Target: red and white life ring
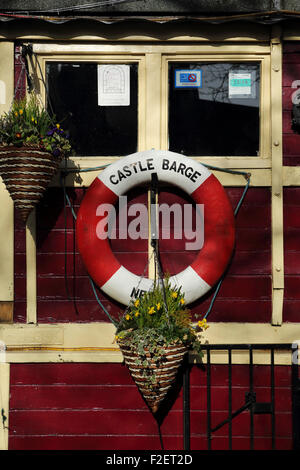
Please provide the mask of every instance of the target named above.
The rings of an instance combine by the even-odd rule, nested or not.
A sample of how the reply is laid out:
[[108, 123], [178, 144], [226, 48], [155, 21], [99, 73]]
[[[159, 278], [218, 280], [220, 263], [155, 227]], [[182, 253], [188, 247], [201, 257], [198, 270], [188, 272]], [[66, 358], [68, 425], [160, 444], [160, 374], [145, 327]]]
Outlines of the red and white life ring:
[[186, 303], [190, 303], [207, 293], [223, 274], [232, 254], [235, 236], [235, 228], [233, 211], [224, 189], [217, 179], [208, 169], [198, 162], [179, 154], [167, 151], [159, 151], [151, 150], [135, 153], [118, 160], [100, 173], [90, 186], [81, 204], [77, 218], [77, 237], [79, 251], [89, 274], [96, 284], [107, 294], [124, 305], [128, 305], [133, 292], [150, 290], [153, 284], [151, 279], [139, 277], [122, 266], [113, 253], [108, 238], [100, 239], [95, 230], [100, 219], [96, 214], [99, 204], [116, 204], [120, 196], [124, 195], [133, 187], [150, 182], [152, 173], [156, 173], [160, 182], [177, 186], [189, 195], [198, 204], [204, 204], [204, 245], [190, 266], [170, 278], [171, 285], [181, 287], [185, 295]]

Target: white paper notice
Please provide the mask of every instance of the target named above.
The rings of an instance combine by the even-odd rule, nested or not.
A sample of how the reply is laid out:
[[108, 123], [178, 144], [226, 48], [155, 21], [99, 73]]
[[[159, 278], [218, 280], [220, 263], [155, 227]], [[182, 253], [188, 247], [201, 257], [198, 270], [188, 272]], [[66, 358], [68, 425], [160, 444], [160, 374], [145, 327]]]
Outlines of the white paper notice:
[[98, 65], [98, 106], [130, 106], [130, 65], [110, 64], [108, 65]]
[[235, 73], [237, 72], [230, 72], [229, 75], [229, 98], [233, 97], [237, 95], [243, 96], [246, 97], [251, 97], [252, 91], [252, 77], [251, 72]]

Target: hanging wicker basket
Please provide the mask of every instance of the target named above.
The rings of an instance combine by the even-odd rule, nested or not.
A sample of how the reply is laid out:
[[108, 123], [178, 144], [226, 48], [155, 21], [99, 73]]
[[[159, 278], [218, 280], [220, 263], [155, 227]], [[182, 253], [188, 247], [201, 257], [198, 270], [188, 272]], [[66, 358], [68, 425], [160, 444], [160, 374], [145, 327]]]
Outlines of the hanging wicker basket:
[[0, 147], [0, 174], [14, 202], [14, 204], [21, 218], [25, 223], [32, 210], [40, 200], [59, 166], [61, 159], [53, 156], [50, 152], [44, 151], [34, 147], [18, 147], [9, 146], [5, 147]]
[[[188, 350], [186, 346], [178, 343], [164, 348], [159, 360], [153, 358], [149, 351], [145, 348], [145, 354], [141, 357], [134, 344], [129, 344], [118, 341], [118, 344], [123, 355], [125, 363], [129, 370], [132, 377], [149, 407], [154, 414], [157, 412], [161, 404], [174, 383], [179, 369], [183, 362], [184, 357]], [[139, 364], [141, 361], [143, 364]]]

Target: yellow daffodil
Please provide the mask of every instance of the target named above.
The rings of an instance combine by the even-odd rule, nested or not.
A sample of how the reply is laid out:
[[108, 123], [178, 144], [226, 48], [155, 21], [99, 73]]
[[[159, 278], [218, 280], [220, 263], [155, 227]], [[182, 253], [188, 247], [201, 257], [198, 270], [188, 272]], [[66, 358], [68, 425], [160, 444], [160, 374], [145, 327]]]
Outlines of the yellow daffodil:
[[34, 117], [32, 117], [31, 120], [33, 123], [35, 121]]
[[16, 110], [15, 114], [16, 118], [18, 116], [18, 112]]
[[176, 292], [172, 292], [171, 296], [173, 296], [171, 297], [176, 299], [178, 297], [178, 293]]
[[20, 116], [21, 115], [23, 114], [23, 110], [21, 108], [19, 111]]
[[117, 334], [115, 337], [115, 340], [118, 340], [119, 336]]
[[60, 124], [56, 124], [57, 129], [61, 128], [60, 127]]
[[134, 306], [137, 307], [139, 306], [140, 302], [139, 298], [138, 300], [137, 298], [134, 303]]
[[128, 322], [131, 318], [132, 317], [128, 314], [126, 314], [125, 318]]
[[208, 328], [209, 326], [208, 324], [207, 326], [207, 321], [205, 317], [203, 320], [198, 321], [198, 327], [204, 329], [204, 330]]
[[136, 311], [135, 313], [135, 317], [138, 317], [140, 315], [139, 311]]
[[150, 307], [148, 310], [148, 314], [153, 315], [151, 314], [155, 313], [155, 308], [154, 307]]
[[185, 303], [185, 301], [182, 297], [180, 300], [181, 305], [184, 305]]
[[162, 304], [158, 303], [156, 305], [157, 310], [160, 310], [161, 309], [161, 305]]

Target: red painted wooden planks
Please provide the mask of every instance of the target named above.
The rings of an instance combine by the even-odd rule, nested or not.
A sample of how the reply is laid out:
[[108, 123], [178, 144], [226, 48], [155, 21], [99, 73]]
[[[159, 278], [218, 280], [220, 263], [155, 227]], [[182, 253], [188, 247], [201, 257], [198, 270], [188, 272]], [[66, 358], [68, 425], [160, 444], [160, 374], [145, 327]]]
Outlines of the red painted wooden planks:
[[69, 363], [65, 364], [57, 363], [50, 363], [44, 364], [39, 363], [35, 364], [13, 364], [10, 377], [11, 385], [63, 385], [76, 385], [80, 384], [91, 385], [108, 385], [112, 384], [125, 385], [130, 385], [132, 381], [126, 367], [120, 364], [112, 363], [97, 364], [95, 363]]
[[[117, 450], [136, 449], [160, 449], [159, 440], [155, 421], [145, 405], [126, 368], [119, 364], [12, 364], [11, 369], [10, 430], [9, 449], [113, 449]], [[207, 409], [206, 371], [195, 367], [191, 371], [190, 385], [191, 419], [191, 448], [197, 450], [207, 448], [206, 435]], [[292, 438], [290, 386], [290, 367], [275, 366], [275, 381], [276, 443], [279, 448], [291, 448]], [[211, 365], [211, 417], [213, 426], [228, 417], [228, 367], [221, 365]], [[182, 449], [183, 444], [182, 425], [182, 390], [170, 410], [162, 426], [162, 433], [165, 449]], [[244, 402], [245, 393], [249, 390], [249, 367], [245, 365], [232, 365], [232, 403], [234, 410], [241, 406]], [[270, 368], [266, 366], [255, 366], [253, 372], [253, 382], [258, 401], [268, 401], [270, 397]], [[233, 448], [249, 449], [249, 412], [245, 412], [233, 421]], [[271, 448], [271, 427], [270, 416], [254, 416], [255, 441], [254, 448]], [[212, 448], [228, 448], [228, 427], [224, 426], [213, 435]]]
[[[69, 209], [67, 209], [67, 220], [65, 220], [63, 207], [62, 190], [58, 188], [51, 188], [40, 206], [38, 216], [37, 270], [38, 274], [38, 317], [40, 322], [69, 321], [105, 321], [107, 318], [97, 303], [94, 295], [84, 266], [76, 245], [76, 234], [74, 228], [74, 221]], [[130, 240], [129, 244], [126, 240], [112, 240], [112, 248], [117, 259], [126, 267], [140, 276], [144, 271], [148, 260], [148, 239], [142, 240]], [[128, 194], [128, 205], [147, 202], [147, 193], [139, 188], [133, 193]], [[84, 196], [85, 189], [67, 189], [76, 212]], [[104, 303], [106, 309], [111, 313], [119, 314], [121, 306], [107, 297], [100, 291], [99, 296]], [[71, 297], [75, 302], [68, 300], [66, 289], [65, 274], [68, 278], [68, 289]], [[65, 223], [67, 227], [67, 255], [65, 258]]]
[[[67, 239], [67, 270], [72, 297], [76, 298], [80, 315], [74, 311], [73, 306], [68, 304], [64, 280], [65, 262], [64, 250], [65, 244], [62, 213], [57, 210], [61, 196], [61, 190], [55, 188], [52, 199], [49, 192], [43, 209], [40, 205], [41, 223], [38, 217], [38, 251], [37, 255], [38, 277], [38, 313], [40, 322], [53, 321], [88, 321], [90, 312], [90, 321], [105, 318], [99, 308], [97, 314], [97, 308], [85, 270], [77, 251], [73, 226], [68, 224]], [[261, 298], [260, 288], [266, 280], [266, 289], [263, 298], [270, 300], [269, 282], [270, 284], [270, 193], [268, 189], [260, 188], [251, 188], [239, 213], [237, 220], [237, 242], [233, 262], [230, 267], [229, 274], [230, 283], [227, 291], [226, 284], [222, 289], [218, 298], [218, 310], [214, 321], [226, 317], [227, 321], [238, 321], [239, 306], [235, 299], [235, 291], [239, 290], [246, 299], [256, 300]], [[137, 274], [141, 274], [147, 262], [147, 240], [112, 240], [112, 246], [116, 256], [123, 265]], [[163, 268], [172, 274], [180, 271], [192, 262], [196, 254], [192, 251], [182, 252], [186, 240], [174, 240], [173, 226], [171, 217], [171, 240], [161, 240], [160, 247]], [[181, 192], [165, 188], [160, 194], [160, 201], [178, 204], [182, 207], [188, 202], [188, 198]], [[249, 308], [244, 309], [240, 317], [242, 322], [250, 316], [250, 321], [260, 321], [263, 317], [267, 322], [270, 309], [269, 304], [261, 303], [258, 311], [257, 320]], [[228, 188], [228, 194], [234, 208], [242, 193], [241, 188]], [[129, 201], [131, 205], [135, 200], [141, 203], [146, 201], [146, 195], [139, 192], [131, 195]], [[82, 199], [83, 191], [77, 189], [72, 195], [75, 207]], [[228, 297], [232, 298], [234, 307], [231, 313], [226, 302], [222, 305], [219, 301]], [[109, 309], [110, 300], [99, 291], [100, 298], [104, 300], [109, 311], [117, 311], [117, 308]], [[200, 312], [205, 299], [201, 299], [197, 305]], [[57, 202], [56, 209], [51, 209], [53, 200]], [[247, 289], [242, 288], [246, 279]], [[197, 312], [197, 306], [193, 306], [193, 310]], [[47, 313], [47, 300], [50, 308]], [[58, 308], [54, 309], [54, 301]], [[247, 277], [239, 279], [240, 275]], [[55, 217], [50, 214], [53, 210]], [[238, 294], [237, 299], [242, 300]], [[46, 219], [45, 214], [50, 215]], [[247, 291], [251, 293], [249, 298]]]
[[[239, 314], [242, 321], [269, 321], [270, 305], [270, 238], [270, 190], [263, 188], [251, 188], [237, 217], [237, 226], [236, 247], [233, 260], [230, 266], [226, 282], [221, 290], [211, 316], [212, 321], [238, 321]], [[72, 302], [68, 300], [65, 284], [65, 233], [63, 227], [57, 228], [57, 218], [63, 220], [61, 200], [62, 192], [61, 188], [50, 188], [43, 203], [39, 206], [38, 223], [37, 262], [38, 274], [38, 316], [40, 322], [69, 321], [94, 321], [106, 318], [96, 302], [84, 267], [78, 254], [76, 244], [76, 236], [72, 223], [67, 230], [67, 269], [69, 290], [78, 303], [76, 311]], [[118, 259], [129, 269], [140, 275], [147, 261], [147, 240], [112, 240], [112, 246]], [[24, 244], [24, 234], [21, 227], [16, 225], [16, 318], [24, 322], [25, 314], [24, 309], [26, 297]], [[190, 264], [196, 254], [192, 251], [183, 252], [182, 247], [185, 241], [172, 239], [160, 242], [162, 261], [165, 269], [171, 272], [178, 272]], [[184, 194], [164, 190], [163, 195], [170, 204], [175, 203], [183, 205], [188, 202]], [[233, 207], [235, 207], [242, 192], [242, 188], [226, 188]], [[104, 301], [107, 309], [111, 312], [119, 312], [120, 306], [100, 292], [99, 297]], [[200, 313], [207, 307], [212, 292], [192, 307], [194, 312]], [[71, 190], [74, 206], [78, 207], [84, 193], [82, 189]], [[138, 191], [135, 199], [140, 203], [145, 200], [146, 195]], [[243, 300], [252, 301], [248, 308], [244, 303], [239, 307], [239, 303]], [[251, 309], [252, 302], [257, 302], [258, 309]], [[129, 201], [130, 205], [135, 201], [133, 193]], [[232, 308], [230, 313], [229, 303], [227, 299], [232, 299]], [[295, 223], [295, 219], [292, 215], [291, 225]], [[44, 222], [40, 224], [40, 213]], [[258, 312], [254, 317], [253, 311]]]
[[300, 302], [299, 287], [300, 277], [300, 232], [300, 188], [296, 187], [288, 187], [284, 189], [283, 199], [284, 205], [284, 225], [285, 229], [284, 234], [284, 249], [285, 277], [284, 303], [283, 314], [284, 321], [299, 322], [300, 320], [298, 312], [299, 312]]
[[26, 248], [26, 239], [25, 228], [24, 224], [18, 216], [15, 210], [14, 212], [14, 322], [26, 322], [26, 303], [25, 305], [26, 297], [26, 258], [25, 254]]

